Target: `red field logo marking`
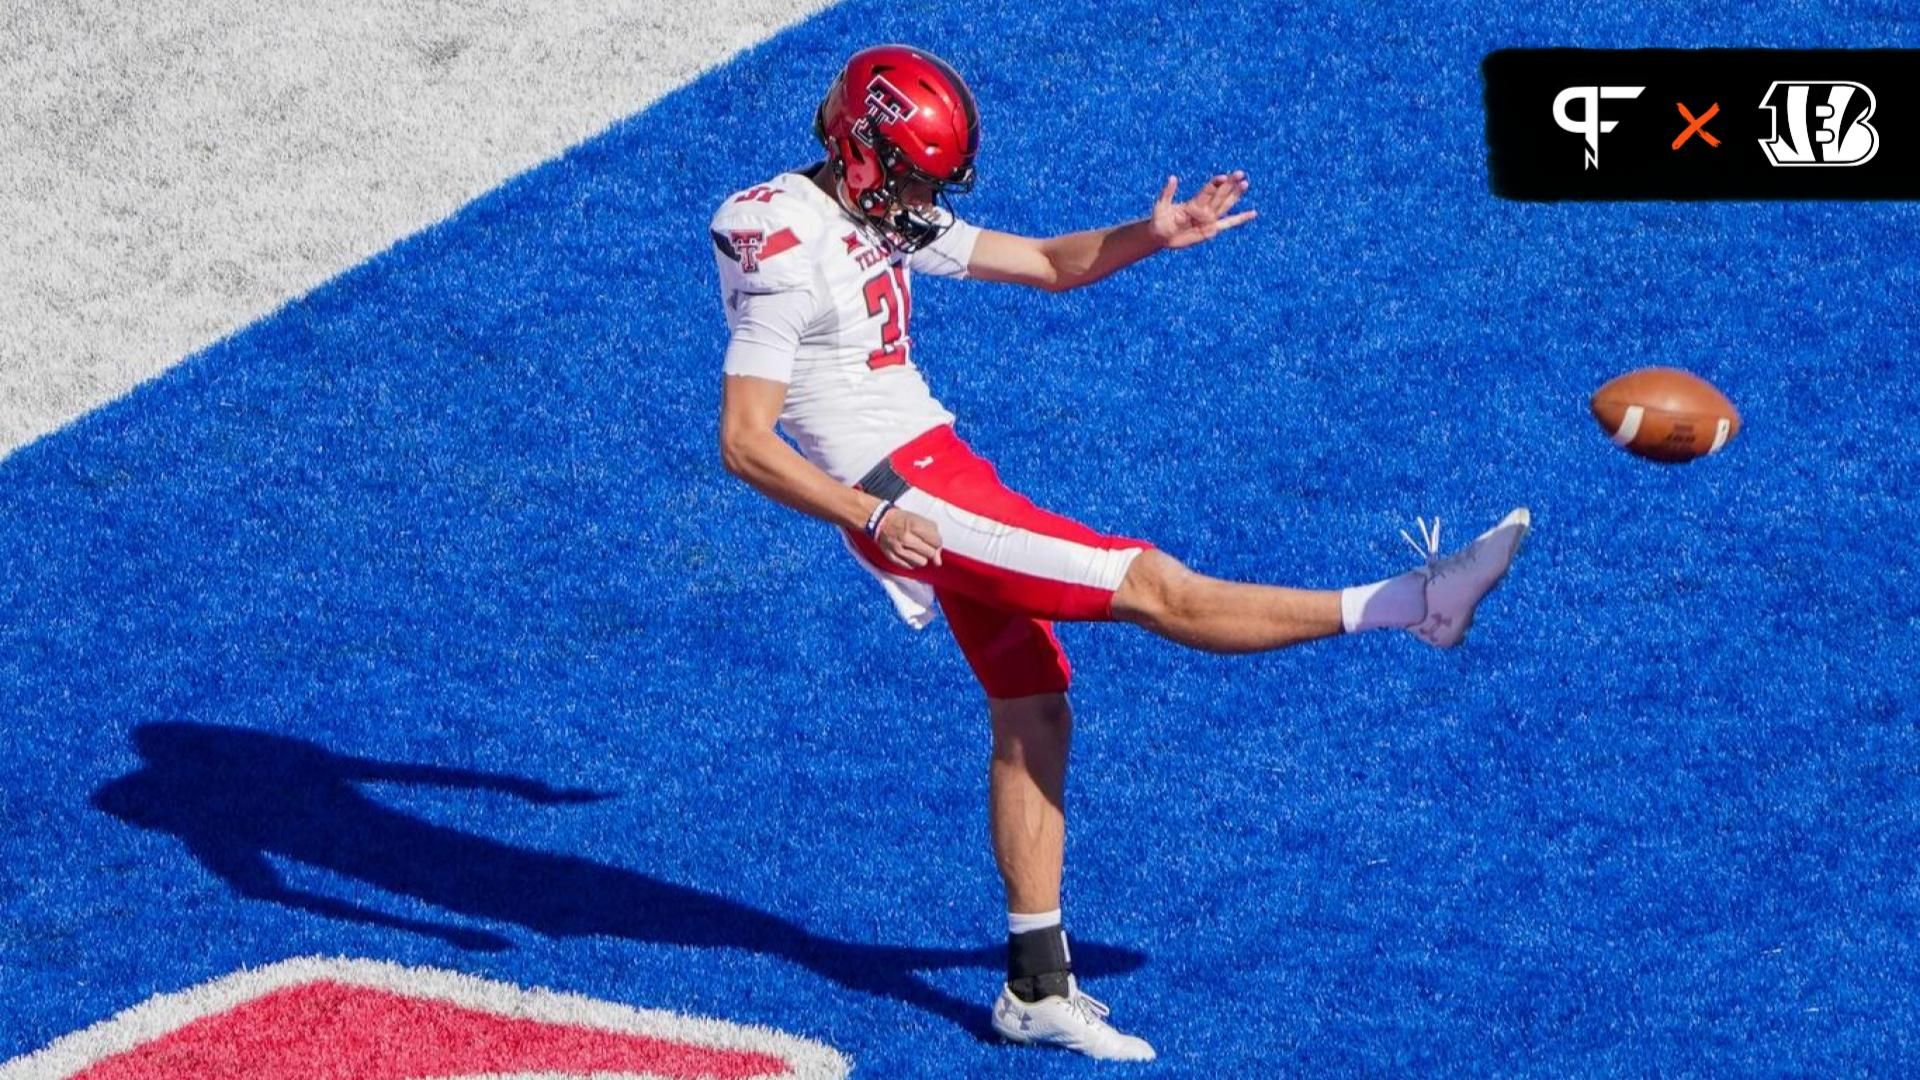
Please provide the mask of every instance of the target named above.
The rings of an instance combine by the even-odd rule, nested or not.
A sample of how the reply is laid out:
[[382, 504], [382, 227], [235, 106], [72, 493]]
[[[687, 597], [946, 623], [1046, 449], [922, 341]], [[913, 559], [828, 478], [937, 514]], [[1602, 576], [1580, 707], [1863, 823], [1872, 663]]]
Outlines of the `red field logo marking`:
[[157, 997], [0, 1067], [0, 1080], [178, 1080], [183, 1077], [246, 1077], [250, 1080], [406, 1080], [482, 1076], [709, 1078], [713, 1080], [841, 1078], [851, 1068], [845, 1057], [825, 1045], [766, 1028], [621, 1006], [574, 995], [522, 988], [447, 971], [354, 960], [298, 959], [235, 974], [182, 992]]

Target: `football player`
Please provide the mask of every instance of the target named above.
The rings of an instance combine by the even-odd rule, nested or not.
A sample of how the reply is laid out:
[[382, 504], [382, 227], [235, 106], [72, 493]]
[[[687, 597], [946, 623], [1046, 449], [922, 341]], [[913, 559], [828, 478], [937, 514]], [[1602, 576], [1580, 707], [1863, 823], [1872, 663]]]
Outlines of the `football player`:
[[913, 273], [1019, 284], [1056, 292], [1087, 285], [1160, 251], [1194, 247], [1255, 219], [1253, 210], [1233, 211], [1249, 188], [1243, 172], [1215, 175], [1184, 201], [1169, 176], [1146, 218], [1042, 240], [979, 228], [953, 215], [948, 199], [972, 187], [981, 126], [974, 98], [953, 67], [923, 50], [888, 44], [855, 53], [832, 83], [814, 119], [825, 160], [729, 195], [710, 222], [727, 324], [719, 442], [725, 466], [765, 496], [831, 524], [911, 626], [923, 628], [941, 611], [985, 693], [991, 726], [990, 831], [1009, 911], [1007, 979], [991, 1012], [994, 1029], [1013, 1042], [1063, 1046], [1100, 1058], [1150, 1060], [1152, 1046], [1108, 1023], [1108, 1009], [1076, 984], [1060, 917], [1064, 776], [1070, 735], [1069, 664], [1051, 627], [1055, 620], [1124, 620], [1191, 647], [1224, 653], [1269, 650], [1345, 632], [1399, 627], [1440, 648], [1460, 642], [1481, 599], [1504, 576], [1530, 523], [1522, 508], [1452, 556], [1438, 556], [1438, 524], [1422, 529], [1424, 565], [1378, 582], [1332, 592], [1229, 582], [1198, 574], [1146, 541], [1109, 535], [1037, 506], [1010, 488], [962, 438], [919, 372], [910, 331]]

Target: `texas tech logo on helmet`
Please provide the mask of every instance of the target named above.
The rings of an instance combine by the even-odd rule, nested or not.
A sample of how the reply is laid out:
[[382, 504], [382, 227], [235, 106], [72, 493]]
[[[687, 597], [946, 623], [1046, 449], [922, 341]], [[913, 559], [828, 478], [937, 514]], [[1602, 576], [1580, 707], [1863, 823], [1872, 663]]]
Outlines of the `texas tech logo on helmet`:
[[1807, 166], [1844, 167], [1861, 165], [1872, 159], [1879, 149], [1879, 133], [1867, 121], [1873, 116], [1876, 103], [1872, 91], [1862, 83], [1842, 81], [1820, 82], [1776, 81], [1769, 87], [1759, 106], [1772, 116], [1772, 135], [1759, 143], [1771, 164], [1778, 167]]
[[876, 123], [887, 124], [898, 123], [912, 118], [918, 112], [918, 106], [882, 75], [874, 75], [868, 84], [864, 101], [866, 115], [852, 127], [852, 133], [865, 144], [872, 146], [871, 126]]

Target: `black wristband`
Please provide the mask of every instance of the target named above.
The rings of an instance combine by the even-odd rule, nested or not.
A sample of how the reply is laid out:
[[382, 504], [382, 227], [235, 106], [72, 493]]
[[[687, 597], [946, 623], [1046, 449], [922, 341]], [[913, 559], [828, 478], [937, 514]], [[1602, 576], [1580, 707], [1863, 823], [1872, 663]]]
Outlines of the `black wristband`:
[[885, 516], [895, 505], [892, 500], [886, 500], [877, 505], [869, 517], [864, 529], [865, 533], [871, 538], [876, 538], [878, 529]]

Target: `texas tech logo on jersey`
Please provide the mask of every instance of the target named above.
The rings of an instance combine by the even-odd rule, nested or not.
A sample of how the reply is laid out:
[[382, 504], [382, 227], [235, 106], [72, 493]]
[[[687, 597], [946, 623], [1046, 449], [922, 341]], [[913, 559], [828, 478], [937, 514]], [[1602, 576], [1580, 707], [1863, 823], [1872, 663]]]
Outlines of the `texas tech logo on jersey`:
[[896, 123], [909, 119], [917, 113], [918, 107], [903, 93], [883, 76], [876, 74], [868, 84], [865, 100], [866, 114], [852, 126], [852, 132], [864, 145], [873, 146], [871, 125], [875, 123]]
[[758, 273], [763, 261], [770, 259], [798, 245], [798, 238], [790, 228], [782, 228], [768, 238], [763, 230], [730, 230], [724, 234], [717, 231], [709, 231], [717, 248], [729, 258], [739, 263], [742, 273]]
[[1876, 102], [1872, 91], [1862, 83], [1842, 81], [1822, 82], [1775, 82], [1769, 87], [1759, 106], [1772, 116], [1772, 136], [1759, 142], [1770, 163], [1778, 167], [1807, 166], [1844, 167], [1861, 165], [1872, 159], [1879, 148], [1878, 131], [1867, 122], [1874, 114]]
[[742, 271], [746, 273], [756, 273], [759, 269], [758, 254], [764, 242], [764, 230], [734, 230], [729, 232], [729, 239]]

